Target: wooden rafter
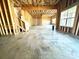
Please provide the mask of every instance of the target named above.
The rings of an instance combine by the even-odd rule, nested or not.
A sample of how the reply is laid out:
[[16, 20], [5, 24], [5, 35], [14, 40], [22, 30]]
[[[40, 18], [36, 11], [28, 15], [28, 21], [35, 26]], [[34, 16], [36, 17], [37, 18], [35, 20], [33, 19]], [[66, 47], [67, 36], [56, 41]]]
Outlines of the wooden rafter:
[[32, 16], [35, 15], [45, 15], [43, 14], [52, 16], [56, 15], [57, 11], [56, 9], [51, 9], [53, 10], [33, 10], [29, 12]]
[[54, 5], [58, 3], [60, 1], [58, 0], [12, 0], [16, 3], [14, 4], [23, 5], [27, 5], [40, 6], [44, 6], [47, 5], [45, 6], [50, 5]]

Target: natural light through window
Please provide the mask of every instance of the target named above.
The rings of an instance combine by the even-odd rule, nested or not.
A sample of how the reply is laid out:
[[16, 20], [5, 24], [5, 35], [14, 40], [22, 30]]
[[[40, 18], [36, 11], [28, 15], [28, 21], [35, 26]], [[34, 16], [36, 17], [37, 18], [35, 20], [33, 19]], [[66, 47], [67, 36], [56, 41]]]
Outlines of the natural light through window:
[[60, 25], [61, 26], [69, 27], [73, 27], [75, 17], [77, 6], [75, 6], [73, 7], [68, 9], [62, 12], [61, 12]]

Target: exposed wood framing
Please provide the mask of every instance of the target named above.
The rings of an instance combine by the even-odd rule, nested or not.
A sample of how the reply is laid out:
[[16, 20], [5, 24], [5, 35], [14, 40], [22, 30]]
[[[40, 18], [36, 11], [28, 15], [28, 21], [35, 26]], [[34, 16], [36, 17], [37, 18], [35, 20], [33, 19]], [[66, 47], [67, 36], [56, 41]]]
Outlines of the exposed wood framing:
[[[1, 6], [0, 7], [1, 11], [1, 15], [3, 23], [1, 26], [2, 26], [3, 33], [4, 35], [7, 34], [8, 36], [8, 32], [7, 28], [4, 17], [3, 12]], [[6, 33], [5, 34], [5, 32], [6, 32]]]
[[[79, 11], [78, 11], [79, 10], [79, 6], [78, 6], [77, 11], [76, 10], [75, 21], [74, 21], [74, 25], [73, 28], [70, 28], [70, 27], [65, 27], [65, 26], [62, 27], [62, 26], [58, 26], [60, 24], [60, 21], [59, 20], [61, 19], [58, 17], [59, 15], [57, 15], [57, 19], [59, 19], [59, 20], [57, 20], [57, 29], [59, 27], [59, 29], [64, 28], [65, 30], [62, 29], [63, 32], [70, 32], [70, 33], [73, 33], [75, 35], [76, 34], [77, 25], [78, 25], [78, 14], [79, 14]], [[58, 7], [60, 9], [60, 12], [56, 14], [59, 14], [60, 13], [61, 14], [62, 11], [67, 10], [68, 8], [70, 8], [76, 5], [79, 5], [79, 1], [78, 0], [61, 0], [59, 3], [61, 4], [57, 4], [59, 7]], [[60, 6], [59, 5], [60, 5]], [[66, 28], [66, 29], [65, 28]]]
[[60, 19], [61, 12], [60, 9], [60, 2], [58, 5], [56, 18], [56, 29], [58, 30], [59, 29]]
[[10, 32], [10, 34], [12, 34], [11, 29], [11, 24], [10, 24], [8, 15], [7, 8], [5, 2], [5, 0], [2, 0], [5, 12], [6, 16], [6, 18], [8, 25], [8, 29]]
[[13, 10], [10, 0], [7, 0], [10, 13], [10, 15], [12, 22], [13, 29], [13, 33], [16, 34], [15, 27], [15, 25], [12, 12], [13, 12]]
[[[21, 6], [25, 5], [29, 5], [38, 6], [42, 6], [53, 5], [57, 4], [60, 0], [13, 0], [15, 3], [15, 5], [21, 5]], [[17, 2], [17, 1], [21, 3], [20, 4], [18, 3]]]
[[1, 18], [0, 19], [0, 31], [1, 35], [5, 35], [4, 29], [2, 25]]
[[74, 35], [77, 35], [79, 30], [79, 21], [78, 23], [76, 31], [76, 34]]
[[79, 4], [77, 7], [75, 18], [74, 25], [72, 33], [75, 35], [76, 33], [76, 31], [78, 23], [79, 11]]
[[69, 28], [67, 28], [67, 32], [69, 32]]
[[1, 26], [0, 29], [0, 35], [4, 35], [2, 33]]

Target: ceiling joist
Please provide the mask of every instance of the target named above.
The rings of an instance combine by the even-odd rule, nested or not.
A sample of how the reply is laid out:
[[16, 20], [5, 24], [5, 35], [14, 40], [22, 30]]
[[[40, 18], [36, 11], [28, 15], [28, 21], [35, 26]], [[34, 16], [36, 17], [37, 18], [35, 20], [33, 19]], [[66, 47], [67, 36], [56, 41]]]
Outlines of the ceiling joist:
[[58, 0], [12, 0], [16, 3], [14, 4], [23, 5], [28, 5], [39, 6], [43, 6], [54, 5], [58, 3], [60, 1]]

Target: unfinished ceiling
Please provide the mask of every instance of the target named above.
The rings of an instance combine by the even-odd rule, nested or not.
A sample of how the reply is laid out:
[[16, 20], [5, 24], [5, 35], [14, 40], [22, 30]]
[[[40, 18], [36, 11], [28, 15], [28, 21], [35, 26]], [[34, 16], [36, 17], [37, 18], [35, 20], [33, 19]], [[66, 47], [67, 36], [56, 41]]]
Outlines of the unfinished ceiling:
[[15, 6], [19, 6], [30, 5], [37, 6], [41, 6], [54, 5], [56, 4], [60, 1], [58, 0], [12, 0], [13, 3], [14, 1]]
[[43, 15], [46, 14], [44, 15], [48, 15], [52, 16], [56, 14], [57, 12], [57, 10], [55, 9], [49, 9], [47, 10], [33, 10], [29, 12], [31, 15], [41, 15], [39, 14]]
[[32, 16], [37, 15], [41, 15], [45, 14], [50, 15], [52, 16], [56, 14], [57, 10], [54, 8], [54, 4], [55, 5], [61, 0], [11, 0], [12, 4], [13, 2], [14, 7], [21, 7], [23, 9], [28, 11]]

